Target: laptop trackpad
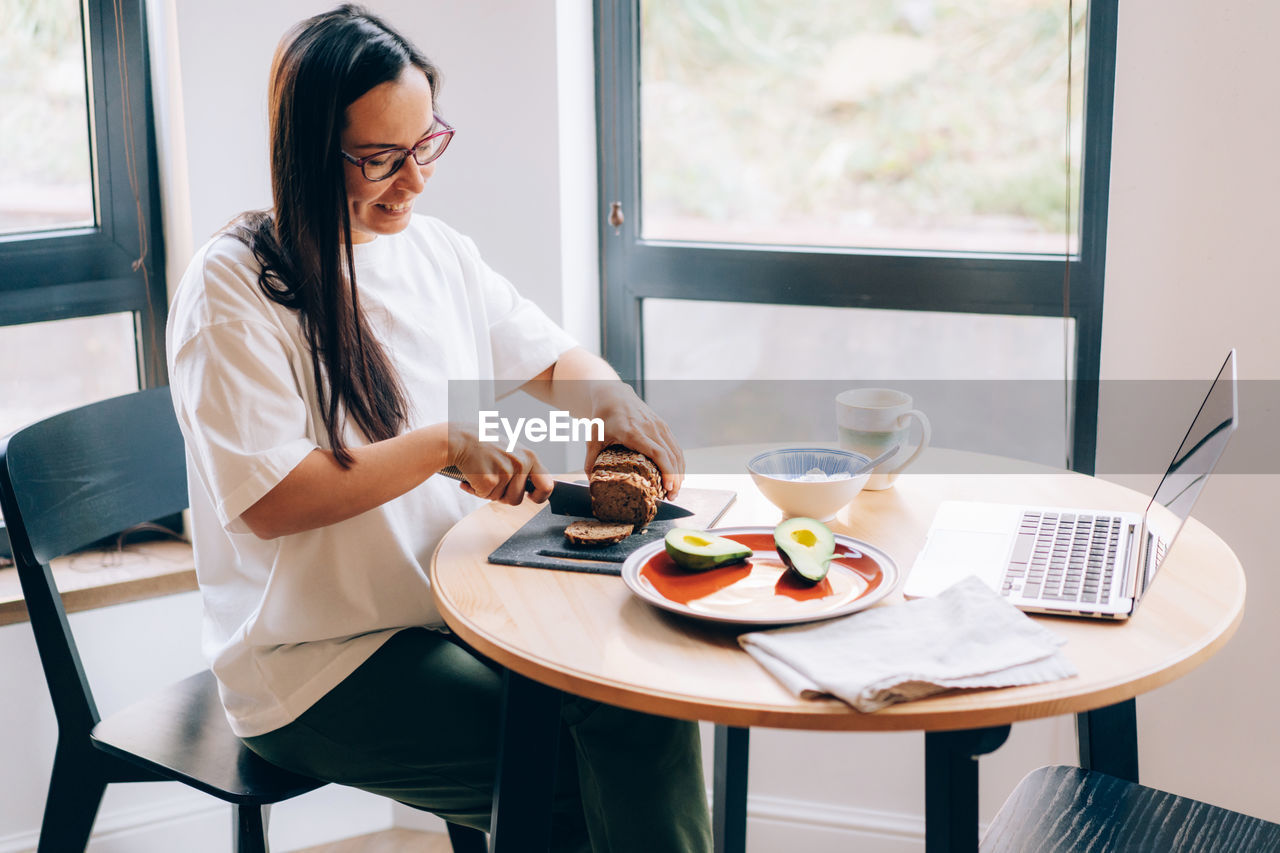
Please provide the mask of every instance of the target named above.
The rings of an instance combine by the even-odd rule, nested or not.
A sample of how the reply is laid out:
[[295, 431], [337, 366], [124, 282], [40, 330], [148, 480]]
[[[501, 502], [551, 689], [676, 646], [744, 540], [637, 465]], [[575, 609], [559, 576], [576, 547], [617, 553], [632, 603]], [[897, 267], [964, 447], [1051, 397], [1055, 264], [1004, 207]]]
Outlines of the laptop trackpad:
[[930, 535], [926, 546], [917, 559], [904, 587], [904, 594], [909, 597], [934, 596], [969, 575], [976, 575], [992, 588], [998, 590], [1008, 556], [1010, 540], [1007, 532], [993, 532], [947, 529], [935, 529]]

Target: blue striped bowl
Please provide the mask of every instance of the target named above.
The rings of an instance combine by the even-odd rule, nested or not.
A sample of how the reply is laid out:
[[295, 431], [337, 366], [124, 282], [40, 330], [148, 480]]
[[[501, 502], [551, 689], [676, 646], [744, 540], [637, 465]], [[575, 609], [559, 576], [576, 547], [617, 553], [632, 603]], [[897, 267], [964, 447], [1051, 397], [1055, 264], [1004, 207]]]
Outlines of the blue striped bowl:
[[[805, 516], [824, 521], [830, 520], [862, 490], [871, 475], [871, 470], [864, 468], [870, 460], [869, 456], [845, 450], [814, 448], [788, 448], [767, 451], [752, 458], [747, 465], [751, 477], [762, 494], [788, 517]], [[860, 474], [842, 479], [821, 481], [804, 481], [796, 479], [815, 469], [827, 476], [863, 470]]]

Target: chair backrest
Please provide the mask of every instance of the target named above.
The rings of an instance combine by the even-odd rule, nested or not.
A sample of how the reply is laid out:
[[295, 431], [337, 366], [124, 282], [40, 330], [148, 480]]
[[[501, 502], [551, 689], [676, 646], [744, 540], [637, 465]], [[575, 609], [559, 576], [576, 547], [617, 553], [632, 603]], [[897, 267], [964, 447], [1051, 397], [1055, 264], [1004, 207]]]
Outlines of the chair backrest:
[[88, 732], [100, 719], [49, 565], [52, 560], [138, 524], [177, 514], [188, 506], [184, 446], [167, 387], [159, 387], [84, 406], [32, 424], [0, 440], [0, 502], [35, 637], [61, 731]]

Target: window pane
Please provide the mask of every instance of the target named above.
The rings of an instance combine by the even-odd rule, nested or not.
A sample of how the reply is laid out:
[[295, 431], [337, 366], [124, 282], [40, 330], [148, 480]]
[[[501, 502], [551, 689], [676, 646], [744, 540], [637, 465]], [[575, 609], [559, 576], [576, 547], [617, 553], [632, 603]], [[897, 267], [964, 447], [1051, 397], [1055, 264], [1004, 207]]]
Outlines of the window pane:
[[108, 315], [15, 326], [0, 327], [0, 436], [44, 417], [76, 406], [139, 390], [134, 322], [132, 313]]
[[645, 396], [692, 447], [769, 440], [835, 440], [834, 395], [847, 388], [882, 384], [909, 393], [933, 423], [935, 445], [972, 450], [1062, 466], [1067, 454], [1067, 365], [1075, 365], [1075, 323], [1056, 318], [653, 299], [642, 301]]
[[643, 301], [643, 362], [645, 379], [763, 379], [1064, 380], [1065, 364], [1074, 364], [1074, 323], [1059, 318], [679, 300], [650, 298]]
[[660, 239], [878, 248], [1062, 253], [1068, 249], [1068, 185], [1073, 219], [1080, 152], [1085, 2], [1077, 2], [1072, 64], [1072, 180], [1067, 180], [1067, 4], [1058, 0], [746, 0], [643, 0], [641, 26], [641, 126], [642, 234], [647, 239]]
[[91, 174], [89, 117], [80, 6], [76, 0], [0, 0], [0, 102], [0, 234], [87, 225], [95, 223]]

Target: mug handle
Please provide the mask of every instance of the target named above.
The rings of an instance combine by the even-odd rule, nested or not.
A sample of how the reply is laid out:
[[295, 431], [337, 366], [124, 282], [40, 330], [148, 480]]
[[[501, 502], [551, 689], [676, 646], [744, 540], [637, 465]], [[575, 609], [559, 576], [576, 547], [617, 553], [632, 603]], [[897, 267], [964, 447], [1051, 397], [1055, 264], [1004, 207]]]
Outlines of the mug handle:
[[877, 473], [885, 475], [891, 480], [896, 479], [897, 475], [908, 466], [929, 446], [931, 438], [931, 425], [926, 415], [919, 410], [913, 409], [903, 414], [898, 418], [897, 425], [901, 427], [912, 418], [917, 419], [922, 429], [920, 444], [907, 458], [890, 469], [877, 471]]

